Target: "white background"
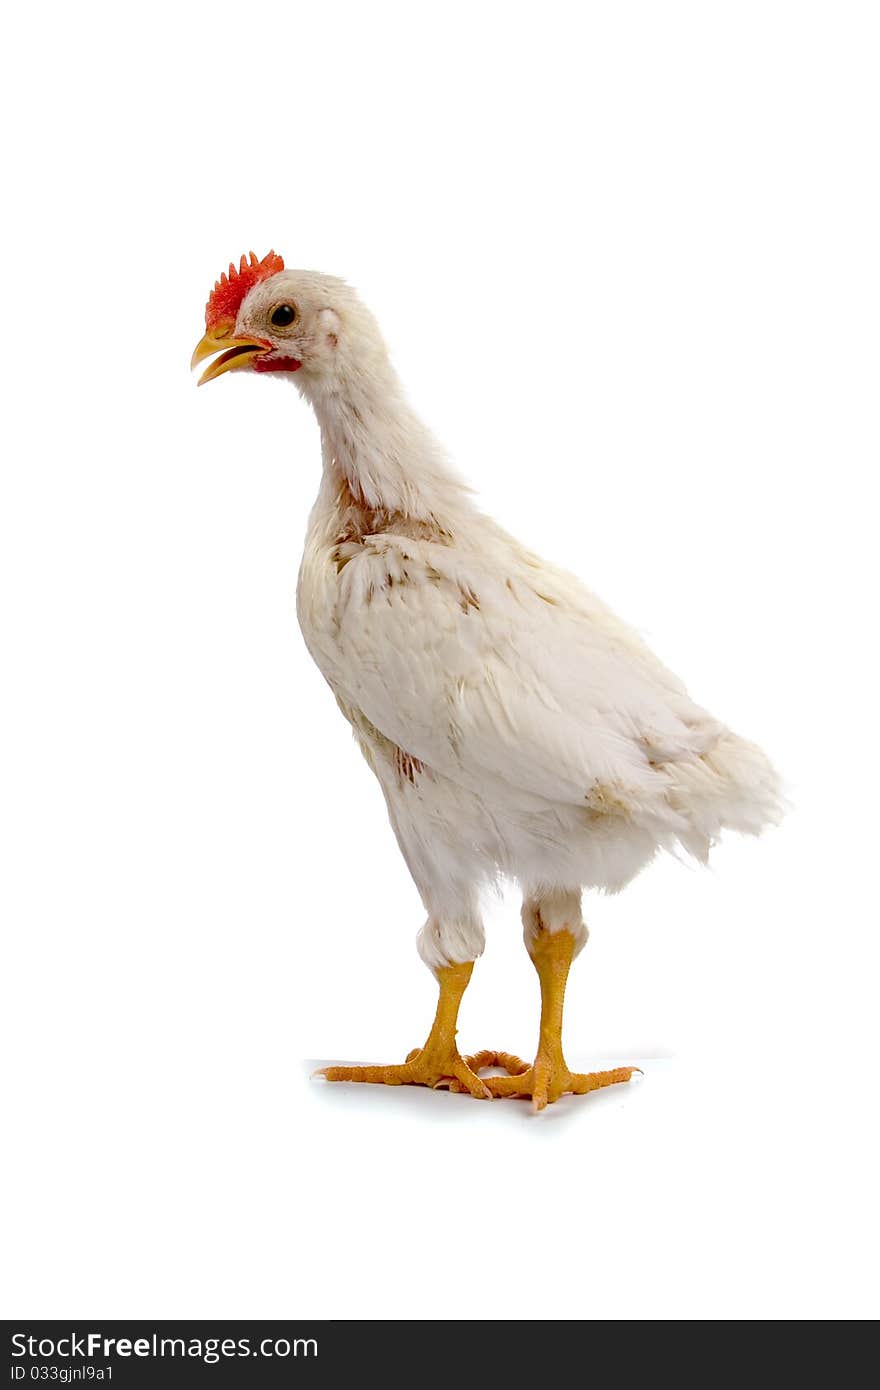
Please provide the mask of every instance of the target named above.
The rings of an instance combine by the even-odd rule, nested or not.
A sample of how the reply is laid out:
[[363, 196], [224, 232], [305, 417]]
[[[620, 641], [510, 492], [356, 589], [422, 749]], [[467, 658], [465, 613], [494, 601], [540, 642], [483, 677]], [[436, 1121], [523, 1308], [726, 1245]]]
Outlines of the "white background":
[[[875, 1314], [877, 858], [876, 524], [878, 320], [877, 7], [849, 3], [506, 4], [21, 5], [6, 21], [3, 61], [4, 182], [2, 599], [3, 1213], [4, 1316], [702, 1319], [867, 1317]], [[309, 1059], [396, 1060], [425, 1038], [435, 993], [412, 942], [423, 915], [385, 821], [383, 803], [295, 629], [294, 575], [320, 462], [315, 422], [288, 383], [232, 376], [198, 392], [186, 369], [210, 286], [228, 259], [273, 246], [295, 265], [345, 274], [376, 310], [413, 398], [492, 510], [513, 531], [580, 574], [641, 630], [705, 705], [766, 746], [785, 774], [795, 808], [781, 831], [721, 847], [710, 873], [659, 863], [620, 897], [586, 902], [593, 940], [572, 975], [566, 1048], [578, 1065], [643, 1060], [643, 1080], [533, 1117], [525, 1104], [308, 1082]], [[531, 1050], [538, 995], [513, 897], [489, 907], [489, 945], [462, 1010], [462, 1044]]]

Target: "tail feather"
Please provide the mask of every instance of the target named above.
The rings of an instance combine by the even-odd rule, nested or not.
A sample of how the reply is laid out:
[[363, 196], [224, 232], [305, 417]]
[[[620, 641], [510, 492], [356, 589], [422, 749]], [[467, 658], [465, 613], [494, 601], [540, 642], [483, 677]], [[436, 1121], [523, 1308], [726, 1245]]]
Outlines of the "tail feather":
[[762, 750], [754, 744], [725, 729], [709, 749], [698, 757], [664, 765], [667, 780], [665, 795], [669, 807], [686, 821], [686, 829], [677, 831], [677, 837], [688, 851], [703, 861], [724, 829], [757, 836], [769, 824], [778, 824], [784, 814], [785, 804], [780, 778]]

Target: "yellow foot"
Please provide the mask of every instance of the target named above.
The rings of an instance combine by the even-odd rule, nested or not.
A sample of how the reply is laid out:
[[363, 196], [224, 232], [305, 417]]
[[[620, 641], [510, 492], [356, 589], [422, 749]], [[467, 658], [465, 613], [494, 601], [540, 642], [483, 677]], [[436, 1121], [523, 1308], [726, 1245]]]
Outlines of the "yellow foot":
[[[485, 1077], [485, 1083], [494, 1097], [531, 1097], [536, 1111], [559, 1099], [561, 1095], [569, 1093], [580, 1095], [611, 1085], [629, 1081], [633, 1073], [642, 1069], [636, 1067], [626, 1066], [607, 1071], [583, 1074], [570, 1072], [561, 1054], [554, 1056], [548, 1051], [540, 1050], [532, 1066], [512, 1054], [484, 1051], [466, 1058], [465, 1062], [474, 1075], [485, 1068], [501, 1067], [508, 1075]], [[454, 1082], [451, 1089], [459, 1089]]]
[[492, 1093], [487, 1083], [480, 1079], [464, 1058], [456, 1051], [436, 1052], [426, 1047], [411, 1051], [404, 1064], [353, 1066], [328, 1066], [314, 1073], [324, 1077], [329, 1081], [340, 1081], [392, 1085], [421, 1085], [435, 1089], [446, 1088], [459, 1092], [465, 1092], [479, 1099], [491, 1099]]

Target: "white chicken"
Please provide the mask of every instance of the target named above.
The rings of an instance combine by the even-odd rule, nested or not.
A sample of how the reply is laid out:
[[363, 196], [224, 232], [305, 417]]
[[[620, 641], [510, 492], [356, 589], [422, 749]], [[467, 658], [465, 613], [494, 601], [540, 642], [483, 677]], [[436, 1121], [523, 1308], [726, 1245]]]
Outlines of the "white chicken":
[[[631, 1078], [630, 1066], [586, 1075], [569, 1071], [561, 1044], [564, 991], [570, 964], [588, 939], [580, 908], [584, 887], [618, 891], [661, 850], [681, 846], [702, 861], [724, 827], [755, 834], [781, 814], [779, 782], [765, 755], [702, 710], [636, 635], [572, 577], [533, 555], [481, 513], [404, 397], [376, 323], [348, 285], [324, 274], [286, 270], [274, 252], [260, 261], [252, 254], [217, 283], [207, 305], [205, 333], [192, 364], [219, 353], [200, 378], [202, 383], [234, 369], [289, 373], [316, 413], [322, 438], [323, 476], [309, 525], [298, 585], [298, 616], [306, 642], [381, 785], [394, 832], [427, 911], [417, 948], [441, 986], [437, 1013], [426, 1043], [399, 1065], [325, 1068], [328, 1080], [445, 1086], [477, 1096], [531, 1096], [538, 1110], [568, 1091], [579, 1094]], [[542, 1007], [537, 1054], [531, 1067], [504, 1052], [462, 1057], [456, 1044], [458, 1006], [484, 944], [480, 890], [501, 875], [521, 885], [526, 947], [539, 975]], [[499, 1065], [505, 1074], [479, 1075]]]

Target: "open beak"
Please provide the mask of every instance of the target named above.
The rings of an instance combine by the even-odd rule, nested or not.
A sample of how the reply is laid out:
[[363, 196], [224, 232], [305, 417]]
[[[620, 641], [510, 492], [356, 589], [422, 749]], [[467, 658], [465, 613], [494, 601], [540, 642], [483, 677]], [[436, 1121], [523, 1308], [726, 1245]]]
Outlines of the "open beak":
[[227, 333], [221, 336], [206, 333], [197, 346], [192, 356], [191, 363], [192, 369], [207, 358], [219, 354], [207, 367], [199, 378], [198, 385], [200, 386], [228, 371], [247, 366], [256, 358], [272, 350], [271, 344], [265, 341], [247, 337], [233, 337]]

